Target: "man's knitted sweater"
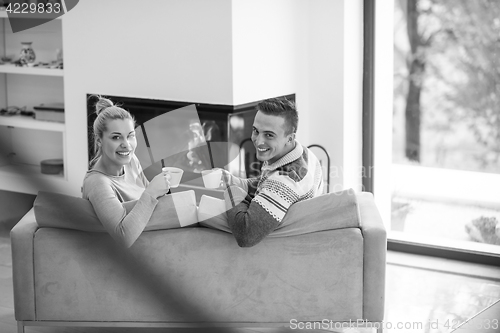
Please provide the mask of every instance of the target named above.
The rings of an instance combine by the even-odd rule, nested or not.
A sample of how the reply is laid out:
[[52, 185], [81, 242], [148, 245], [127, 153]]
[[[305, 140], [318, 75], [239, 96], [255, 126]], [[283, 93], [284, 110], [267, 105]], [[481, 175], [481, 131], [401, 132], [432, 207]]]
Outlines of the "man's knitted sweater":
[[315, 155], [307, 148], [296, 142], [295, 148], [277, 161], [270, 165], [266, 160], [261, 169], [261, 174], [258, 178], [242, 179], [232, 176], [230, 185], [224, 193], [229, 226], [239, 245], [243, 247], [253, 246], [277, 228], [291, 205], [297, 202], [314, 197], [323, 193], [323, 179], [321, 166]]

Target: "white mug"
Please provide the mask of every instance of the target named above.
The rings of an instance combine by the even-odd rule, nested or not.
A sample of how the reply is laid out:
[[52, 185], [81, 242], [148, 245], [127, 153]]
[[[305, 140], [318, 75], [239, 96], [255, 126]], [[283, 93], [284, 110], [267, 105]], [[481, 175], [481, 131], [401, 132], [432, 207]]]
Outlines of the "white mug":
[[222, 175], [222, 170], [220, 169], [213, 169], [211, 170], [205, 170], [201, 171], [204, 184], [205, 188], [219, 188], [220, 186], [221, 179]]
[[170, 179], [169, 180], [171, 189], [172, 188], [177, 188], [179, 185], [183, 174], [183, 170], [179, 168], [173, 167], [164, 167], [163, 166], [162, 171], [165, 175], [170, 175]]

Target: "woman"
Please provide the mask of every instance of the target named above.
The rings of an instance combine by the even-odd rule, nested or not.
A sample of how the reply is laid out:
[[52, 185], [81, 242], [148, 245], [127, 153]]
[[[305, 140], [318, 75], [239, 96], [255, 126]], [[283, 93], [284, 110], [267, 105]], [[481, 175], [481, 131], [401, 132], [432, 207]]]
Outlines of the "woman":
[[[99, 100], [96, 104], [96, 118], [93, 125], [94, 145], [95, 156], [90, 162], [83, 184], [83, 197], [91, 202], [98, 217], [109, 234], [118, 242], [126, 247], [130, 247], [138, 238], [146, 226], [158, 202], [158, 198], [170, 192], [170, 184], [167, 178], [162, 174], [156, 175], [150, 183], [144, 175], [138, 159], [134, 154], [137, 143], [135, 136], [135, 120], [129, 112], [113, 104], [111, 100], [98, 96]], [[133, 200], [137, 200], [135, 205], [128, 213], [123, 203]]]

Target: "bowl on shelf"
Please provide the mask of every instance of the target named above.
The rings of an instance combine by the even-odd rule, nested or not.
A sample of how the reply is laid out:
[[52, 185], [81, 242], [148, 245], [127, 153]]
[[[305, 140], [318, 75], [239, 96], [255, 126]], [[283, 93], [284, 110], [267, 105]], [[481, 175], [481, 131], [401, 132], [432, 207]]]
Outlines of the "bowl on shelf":
[[58, 174], [62, 172], [63, 170], [63, 160], [61, 159], [49, 159], [45, 160], [41, 160], [41, 173], [46, 174]]

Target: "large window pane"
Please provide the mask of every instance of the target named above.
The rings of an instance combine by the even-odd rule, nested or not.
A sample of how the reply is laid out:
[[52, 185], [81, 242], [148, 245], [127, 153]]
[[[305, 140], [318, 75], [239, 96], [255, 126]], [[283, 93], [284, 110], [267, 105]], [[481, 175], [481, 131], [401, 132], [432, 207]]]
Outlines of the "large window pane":
[[500, 1], [490, 0], [395, 0], [394, 7], [393, 45], [394, 49], [392, 140], [392, 156], [389, 176], [391, 187], [391, 232], [414, 236], [425, 242], [440, 242], [468, 248], [475, 246], [479, 249], [498, 253], [500, 239]]

